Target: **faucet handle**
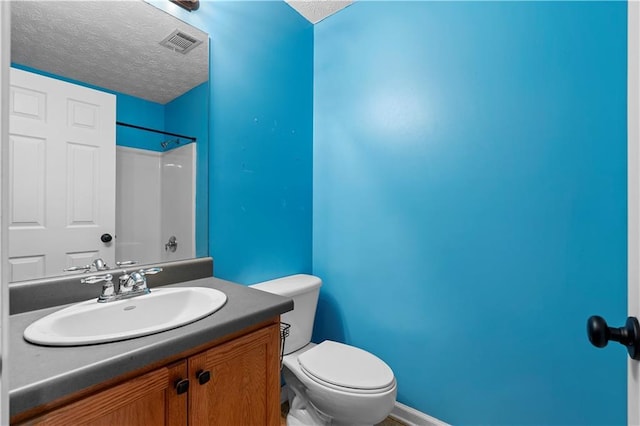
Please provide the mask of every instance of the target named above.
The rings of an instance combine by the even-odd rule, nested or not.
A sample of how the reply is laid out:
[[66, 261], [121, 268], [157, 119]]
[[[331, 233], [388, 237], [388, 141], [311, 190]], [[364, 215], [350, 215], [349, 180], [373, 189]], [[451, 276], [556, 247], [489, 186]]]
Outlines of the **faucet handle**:
[[126, 261], [115, 262], [118, 267], [128, 266], [133, 265], [138, 263], [138, 261], [132, 260], [128, 260]]
[[156, 274], [163, 271], [163, 268], [159, 267], [151, 267], [153, 268], [143, 269], [139, 270], [138, 272], [144, 275]]
[[103, 274], [105, 275], [100, 275], [92, 276], [85, 278], [81, 279], [80, 283], [85, 284], [93, 284], [101, 282], [111, 282], [112, 278], [113, 278], [112, 274]]
[[63, 269], [63, 272], [78, 272], [76, 271], [89, 272], [91, 269], [91, 265], [87, 265], [83, 266], [74, 266], [67, 268]]

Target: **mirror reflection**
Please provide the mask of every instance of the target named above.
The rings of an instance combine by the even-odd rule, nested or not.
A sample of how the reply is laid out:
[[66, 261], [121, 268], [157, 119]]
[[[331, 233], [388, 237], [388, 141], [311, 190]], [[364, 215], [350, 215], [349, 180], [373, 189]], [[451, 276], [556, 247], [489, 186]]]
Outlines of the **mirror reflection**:
[[207, 256], [206, 230], [208, 129], [208, 35], [143, 1], [12, 1], [11, 6], [11, 36], [9, 194], [8, 265], [12, 282], [116, 267], [119, 262], [133, 261], [142, 264]]

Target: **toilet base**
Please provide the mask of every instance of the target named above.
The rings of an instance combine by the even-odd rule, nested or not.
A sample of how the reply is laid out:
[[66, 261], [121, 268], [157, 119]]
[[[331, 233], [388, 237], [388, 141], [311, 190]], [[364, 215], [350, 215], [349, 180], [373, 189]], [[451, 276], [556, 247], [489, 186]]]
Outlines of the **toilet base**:
[[370, 426], [375, 426], [371, 424], [355, 424], [351, 423], [345, 424], [338, 422], [334, 419], [333, 420], [325, 416], [308, 401], [295, 395], [295, 391], [291, 390], [291, 395], [289, 401], [289, 411], [287, 415], [286, 422], [287, 426]]
[[296, 394], [299, 391], [290, 387], [289, 390], [290, 394], [289, 399], [289, 411], [287, 417], [287, 426], [310, 426], [308, 425], [320, 426], [331, 425], [331, 420], [323, 417], [310, 403], [306, 398], [302, 398]]
[[[375, 423], [355, 423], [352, 418], [347, 422], [342, 422], [318, 409], [312, 402], [308, 394], [309, 390], [290, 370], [285, 367], [283, 371], [288, 390], [289, 409], [286, 420], [287, 426], [374, 426]], [[395, 402], [395, 388], [394, 388], [392, 402]], [[386, 414], [383, 414], [382, 418], [378, 418], [379, 422], [383, 420]], [[384, 411], [390, 413], [391, 409]]]

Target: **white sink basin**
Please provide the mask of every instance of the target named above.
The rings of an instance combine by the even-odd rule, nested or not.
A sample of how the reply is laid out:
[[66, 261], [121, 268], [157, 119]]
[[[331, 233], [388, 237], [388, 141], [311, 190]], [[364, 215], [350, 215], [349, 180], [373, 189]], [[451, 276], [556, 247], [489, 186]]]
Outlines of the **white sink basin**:
[[104, 303], [99, 303], [94, 299], [76, 304], [53, 313], [36, 321], [27, 327], [23, 335], [27, 341], [38, 344], [54, 346], [74, 346], [117, 341], [151, 334], [171, 329], [199, 320], [221, 308], [226, 303], [227, 297], [223, 292], [214, 289], [202, 287], [183, 287], [154, 289], [148, 294], [122, 300]]

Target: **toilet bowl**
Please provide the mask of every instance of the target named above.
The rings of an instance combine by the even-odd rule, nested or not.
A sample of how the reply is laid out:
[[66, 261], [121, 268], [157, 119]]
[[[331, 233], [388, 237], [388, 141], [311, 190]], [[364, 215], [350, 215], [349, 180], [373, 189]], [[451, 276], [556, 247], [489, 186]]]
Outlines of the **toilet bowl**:
[[[283, 372], [285, 380], [293, 394], [290, 400], [290, 408], [287, 422], [289, 426], [314, 424], [349, 425], [372, 425], [385, 419], [394, 407], [397, 390], [396, 381], [390, 368], [378, 358], [358, 348], [331, 341], [325, 341], [317, 345], [311, 343], [300, 350], [283, 357]], [[353, 368], [357, 363], [360, 368]]]
[[289, 297], [294, 300], [294, 310], [281, 316], [281, 321], [291, 325], [289, 335], [285, 341], [283, 361], [283, 378], [289, 389], [289, 412], [286, 423], [290, 426], [305, 425], [372, 425], [385, 419], [394, 407], [397, 390], [396, 380], [390, 367], [379, 358], [365, 350], [341, 343], [327, 340], [317, 344], [311, 343], [310, 340], [321, 281], [318, 277], [301, 274], [252, 285], [257, 289]]

